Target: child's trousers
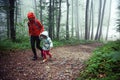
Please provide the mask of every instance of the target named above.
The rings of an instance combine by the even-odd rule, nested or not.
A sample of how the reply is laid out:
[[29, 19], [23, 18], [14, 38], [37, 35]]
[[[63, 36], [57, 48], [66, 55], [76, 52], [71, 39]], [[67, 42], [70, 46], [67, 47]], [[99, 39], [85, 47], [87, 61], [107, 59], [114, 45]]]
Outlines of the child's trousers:
[[46, 57], [48, 54], [51, 59], [52, 55], [51, 55], [49, 50], [43, 50], [43, 58], [46, 59], [47, 59]]

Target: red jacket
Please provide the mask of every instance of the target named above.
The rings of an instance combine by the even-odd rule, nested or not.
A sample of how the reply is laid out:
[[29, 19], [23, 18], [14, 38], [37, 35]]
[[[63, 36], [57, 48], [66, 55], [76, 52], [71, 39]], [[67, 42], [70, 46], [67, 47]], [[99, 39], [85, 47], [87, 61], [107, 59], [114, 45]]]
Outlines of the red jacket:
[[36, 19], [34, 14], [31, 12], [29, 12], [28, 15], [28, 20], [30, 18], [34, 18], [34, 20], [33, 21], [29, 21], [28, 23], [29, 33], [30, 37], [31, 35], [34, 36], [38, 36], [44, 31], [44, 27], [43, 26], [38, 19]]

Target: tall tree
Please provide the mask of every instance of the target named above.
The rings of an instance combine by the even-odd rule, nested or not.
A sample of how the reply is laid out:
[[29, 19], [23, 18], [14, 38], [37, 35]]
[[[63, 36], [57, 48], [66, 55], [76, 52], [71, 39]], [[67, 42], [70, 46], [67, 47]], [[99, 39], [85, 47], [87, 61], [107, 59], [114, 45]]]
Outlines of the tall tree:
[[71, 23], [72, 29], [71, 27], [72, 36], [72, 38], [74, 34], [72, 33], [74, 33], [73, 22], [73, 16], [74, 18], [73, 13], [73, 0], [72, 1], [71, 5], [72, 3], [72, 11], [71, 9], [72, 13], [72, 25]]
[[55, 23], [55, 0], [53, 0], [53, 8], [52, 6], [53, 13], [52, 11], [53, 19], [53, 24], [52, 22], [53, 26], [52, 24], [53, 30], [52, 35], [54, 39], [55, 37], [55, 25], [54, 27]]
[[49, 35], [52, 39], [52, 0], [50, 0], [49, 5]]
[[[117, 15], [118, 13], [117, 18], [117, 22], [116, 20], [117, 26], [117, 33], [118, 31], [120, 35], [120, 0], [117, 0], [117, 10], [118, 8]], [[120, 38], [120, 37], [119, 36], [119, 38]]]
[[110, 0], [109, 9], [108, 8], [109, 12], [108, 23], [107, 27], [106, 36], [105, 40], [109, 39], [108, 38], [108, 34], [110, 25], [110, 21], [111, 11], [111, 6], [112, 0]]
[[92, 22], [91, 24], [92, 20], [92, 11], [91, 6], [92, 8], [91, 1], [91, 0], [89, 1], [89, 5], [88, 9], [89, 7], [88, 12], [88, 33], [87, 37], [88, 35], [88, 40], [89, 40], [91, 33], [91, 26]]
[[42, 15], [42, 0], [40, 0], [40, 19], [42, 24], [43, 24]]
[[89, 12], [88, 14], [89, 8], [89, 0], [86, 0], [86, 6], [85, 19], [85, 40], [88, 40], [88, 34], [89, 36], [88, 31], [89, 28], [88, 27], [88, 22]]
[[76, 0], [75, 2], [76, 8], [75, 7], [75, 12], [76, 16], [75, 14], [76, 26], [76, 36], [79, 40], [80, 35], [79, 37], [79, 22], [80, 24], [79, 19], [79, 10], [78, 12], [79, 7], [79, 3], [78, 2], [80, 1]]
[[101, 16], [101, 20], [100, 27], [100, 31], [98, 36], [98, 40], [100, 40], [102, 33], [103, 23], [104, 15], [106, 4], [106, 0], [104, 0], [102, 10], [101, 14], [102, 12]]
[[69, 37], [69, 0], [67, 0], [67, 4], [66, 2], [67, 6], [67, 12], [66, 25], [66, 38], [68, 41]]
[[34, 8], [36, 16], [37, 16], [37, 4], [36, 0], [34, 0], [34, 4], [35, 10]]
[[102, 0], [99, 0], [99, 10], [98, 21], [97, 32], [96, 33], [95, 40], [99, 39], [98, 38], [100, 28], [101, 20], [101, 16], [102, 4]]
[[58, 14], [58, 24], [57, 22], [58, 25], [56, 29], [58, 30], [56, 30], [57, 34], [57, 39], [59, 39], [60, 26], [61, 18], [61, 4], [62, 0], [59, 0], [59, 5], [58, 9], [59, 7]]
[[91, 36], [91, 40], [93, 40], [94, 34], [94, 3], [93, 2], [95, 1], [91, 0], [91, 17], [92, 15], [91, 24], [92, 24], [91, 27], [92, 25]]
[[11, 32], [10, 36], [13, 41], [17, 40], [16, 39], [16, 33], [14, 23], [14, 9], [15, 5], [14, 7], [15, 3], [15, 0], [9, 0], [10, 5], [9, 9], [10, 7], [10, 13], [9, 11], [10, 15], [10, 34]]

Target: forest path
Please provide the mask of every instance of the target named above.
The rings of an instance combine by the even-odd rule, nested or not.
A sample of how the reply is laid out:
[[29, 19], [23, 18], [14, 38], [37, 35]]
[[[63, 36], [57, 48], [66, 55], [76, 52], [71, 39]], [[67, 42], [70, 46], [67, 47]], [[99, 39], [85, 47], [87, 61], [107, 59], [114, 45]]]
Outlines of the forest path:
[[[52, 55], [53, 55], [52, 59], [47, 61], [48, 62], [42, 63], [42, 59], [40, 58], [40, 54], [38, 54], [38, 60], [34, 61], [33, 62], [30, 58], [32, 57], [32, 52], [31, 50], [19, 51], [11, 51], [7, 54], [10, 54], [3, 57], [0, 57], [0, 80], [74, 80], [79, 76], [79, 72], [81, 71], [84, 66], [84, 64], [83, 62], [88, 59], [91, 55], [91, 52], [97, 47], [103, 45], [100, 43], [95, 42], [97, 43], [83, 44], [82, 44], [74, 46], [69, 46], [57, 47], [51, 50]], [[36, 52], [40, 53], [39, 51]]]

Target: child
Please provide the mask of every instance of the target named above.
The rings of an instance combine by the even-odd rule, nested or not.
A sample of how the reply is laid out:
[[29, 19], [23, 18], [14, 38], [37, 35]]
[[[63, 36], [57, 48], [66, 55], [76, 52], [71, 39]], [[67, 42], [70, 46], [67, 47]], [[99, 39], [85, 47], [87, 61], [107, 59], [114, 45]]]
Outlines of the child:
[[43, 62], [46, 62], [47, 60], [46, 55], [49, 55], [50, 59], [52, 56], [50, 52], [50, 50], [53, 46], [53, 44], [50, 37], [48, 36], [48, 32], [47, 31], [43, 31], [40, 36], [40, 38], [42, 41], [42, 45], [43, 53], [42, 51], [43, 55], [43, 59], [44, 57]]

